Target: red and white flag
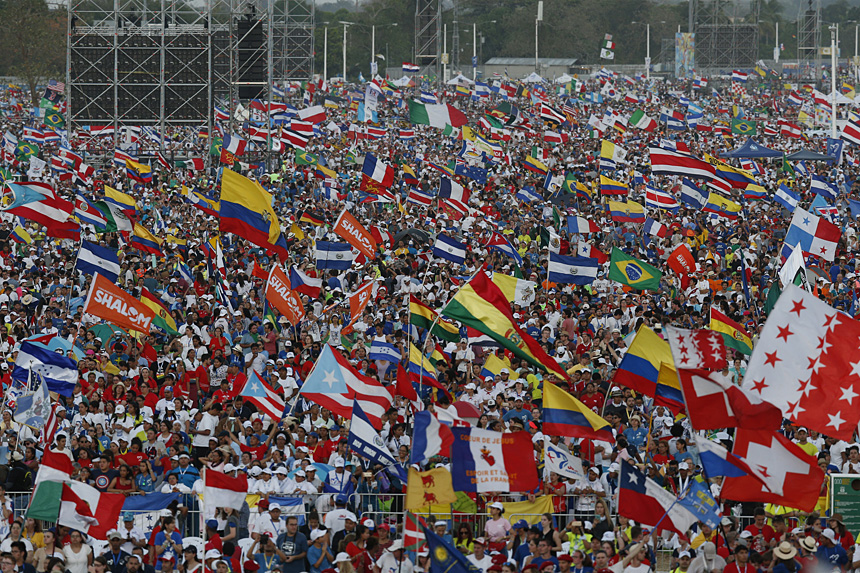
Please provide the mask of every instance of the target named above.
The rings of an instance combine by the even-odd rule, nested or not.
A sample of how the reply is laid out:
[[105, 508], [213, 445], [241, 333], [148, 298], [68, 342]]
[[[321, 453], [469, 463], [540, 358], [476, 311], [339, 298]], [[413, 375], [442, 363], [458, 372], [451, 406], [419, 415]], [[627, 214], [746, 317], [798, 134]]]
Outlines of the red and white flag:
[[68, 456], [63, 453], [55, 452], [45, 448], [41, 461], [34, 483], [34, 487], [42, 481], [66, 481], [71, 479], [71, 475], [74, 471], [72, 462]]
[[248, 490], [247, 477], [243, 474], [235, 477], [210, 469], [205, 470], [204, 504], [208, 507], [228, 507], [239, 510], [243, 507]]
[[816, 458], [808, 454], [795, 443], [774, 431], [738, 429], [732, 453], [753, 465], [770, 481], [772, 490], [785, 492], [780, 494], [769, 491], [756, 477], [731, 477], [724, 480], [721, 492], [721, 498], [737, 501], [767, 502], [790, 507], [806, 512], [812, 511], [817, 503], [825, 473], [818, 467]]
[[758, 343], [754, 348], [742, 386], [751, 394], [755, 394], [779, 408], [788, 419], [826, 435], [839, 439], [850, 441], [860, 419], [860, 348], [857, 343], [860, 338], [860, 322], [834, 309], [808, 292], [791, 284], [781, 294], [765, 325]]

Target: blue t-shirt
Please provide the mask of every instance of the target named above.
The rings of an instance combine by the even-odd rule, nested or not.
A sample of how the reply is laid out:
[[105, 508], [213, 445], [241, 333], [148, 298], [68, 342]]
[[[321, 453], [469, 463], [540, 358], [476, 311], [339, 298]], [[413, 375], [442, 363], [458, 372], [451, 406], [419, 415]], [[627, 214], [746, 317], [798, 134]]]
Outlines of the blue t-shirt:
[[322, 570], [330, 568], [332, 567], [327, 558], [324, 558], [318, 567], [314, 565], [320, 558], [323, 552], [322, 548], [315, 545], [311, 545], [308, 550], [309, 572], [312, 573], [321, 573]]
[[[291, 536], [284, 532], [277, 537], [276, 544], [286, 556], [293, 556], [308, 552], [308, 542], [306, 536], [300, 532], [296, 532], [295, 536]], [[306, 559], [299, 559], [283, 565], [282, 570], [285, 573], [301, 573], [307, 570]]]
[[[178, 544], [181, 546], [183, 542], [183, 538], [179, 532], [174, 530], [171, 534], [171, 543], [159, 557], [171, 556], [177, 561], [182, 556], [177, 555], [172, 544]], [[165, 531], [161, 531], [155, 536], [154, 545], [156, 547], [164, 545], [167, 537]], [[156, 569], [161, 570], [161, 562], [160, 558], [157, 562]]]
[[263, 553], [256, 553], [254, 556], [254, 561], [260, 565], [259, 573], [270, 573], [273, 569], [282, 567], [282, 562], [279, 556], [275, 552], [271, 556], [267, 556]]

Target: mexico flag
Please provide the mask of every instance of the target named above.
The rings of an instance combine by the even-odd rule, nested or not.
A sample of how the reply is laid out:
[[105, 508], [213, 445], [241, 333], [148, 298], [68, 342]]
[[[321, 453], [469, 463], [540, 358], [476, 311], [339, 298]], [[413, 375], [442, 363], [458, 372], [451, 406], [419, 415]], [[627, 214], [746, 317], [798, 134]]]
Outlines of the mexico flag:
[[81, 531], [97, 539], [105, 540], [107, 532], [116, 527], [125, 499], [124, 495], [102, 493], [95, 488], [80, 482], [43, 481], [37, 486], [25, 516], [38, 520], [51, 521]]
[[63, 453], [54, 452], [46, 448], [35, 480], [34, 487], [43, 481], [62, 481], [71, 480], [71, 475], [74, 471], [73, 465], [68, 456]]

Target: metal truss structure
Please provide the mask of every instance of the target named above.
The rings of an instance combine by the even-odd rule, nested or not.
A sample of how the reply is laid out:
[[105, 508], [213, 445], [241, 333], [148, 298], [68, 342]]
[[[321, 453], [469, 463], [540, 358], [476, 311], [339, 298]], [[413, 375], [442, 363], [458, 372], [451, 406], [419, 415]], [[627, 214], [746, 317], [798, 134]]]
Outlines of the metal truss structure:
[[758, 47], [759, 31], [758, 26], [759, 0], [751, 0], [747, 5], [742, 5], [741, 0], [691, 0], [691, 19], [695, 35], [695, 50], [696, 68], [699, 73], [706, 73], [752, 67], [758, 59]]
[[797, 54], [799, 79], [815, 80], [819, 76], [821, 68], [820, 5], [820, 0], [808, 0], [805, 6], [801, 3], [797, 21]]
[[415, 27], [415, 38], [414, 42], [415, 50], [415, 63], [421, 67], [420, 74], [426, 75], [433, 74], [438, 78], [440, 77], [441, 31], [441, 14], [442, 4], [441, 0], [416, 0]]
[[232, 113], [239, 101], [256, 98], [272, 99], [273, 84], [294, 80], [311, 79], [313, 72], [313, 5], [296, 0], [68, 0], [67, 89], [67, 122], [73, 129], [83, 125], [113, 125], [117, 134], [121, 125], [158, 126], [162, 134], [167, 125], [206, 125], [212, 129], [214, 104], [224, 106]]

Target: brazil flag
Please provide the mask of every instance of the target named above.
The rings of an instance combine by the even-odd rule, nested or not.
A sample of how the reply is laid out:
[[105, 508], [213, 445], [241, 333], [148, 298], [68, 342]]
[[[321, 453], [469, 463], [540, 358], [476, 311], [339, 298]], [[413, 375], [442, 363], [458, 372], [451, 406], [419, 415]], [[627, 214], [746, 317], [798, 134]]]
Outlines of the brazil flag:
[[50, 127], [60, 129], [64, 128], [65, 124], [65, 120], [62, 114], [58, 112], [54, 111], [46, 110], [45, 115], [43, 121], [44, 125]]
[[639, 290], [654, 289], [658, 289], [662, 273], [655, 267], [627, 255], [618, 248], [613, 248], [611, 255], [609, 276], [609, 280], [613, 280]]
[[756, 122], [742, 119], [733, 119], [731, 123], [731, 134], [739, 134], [752, 136], [756, 135]]

